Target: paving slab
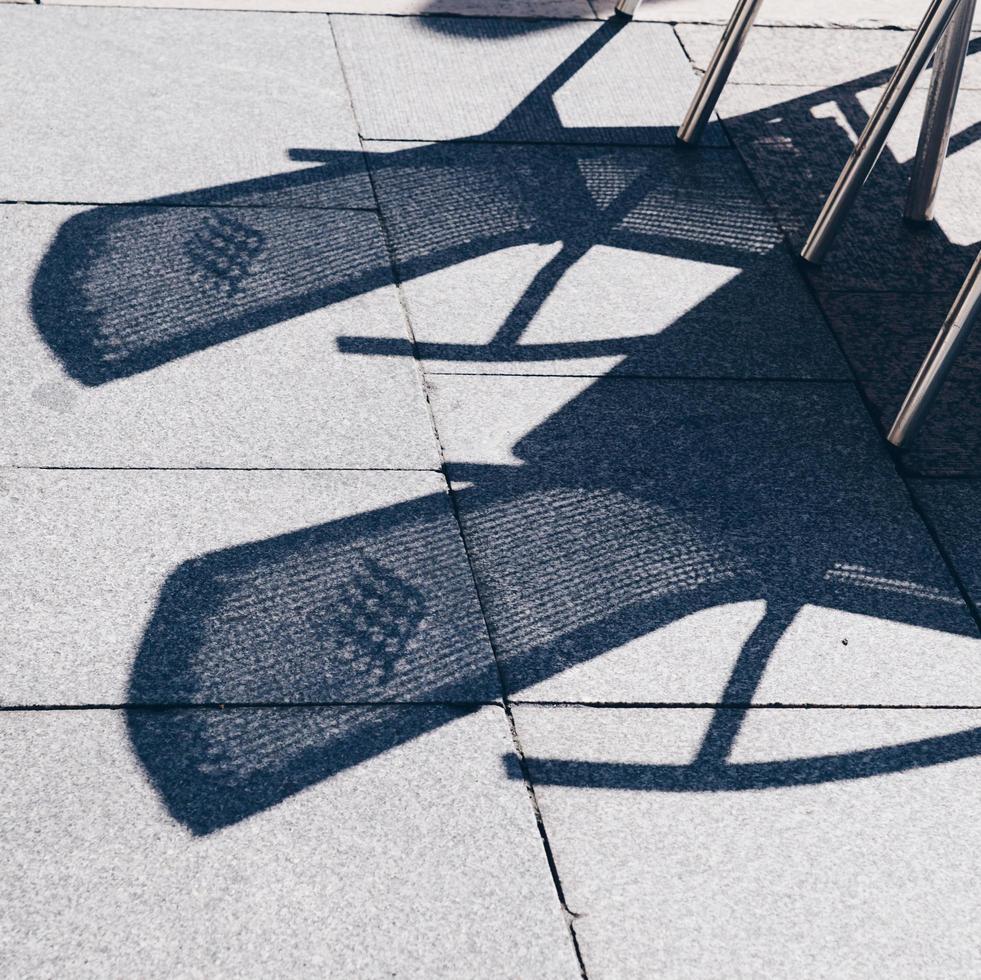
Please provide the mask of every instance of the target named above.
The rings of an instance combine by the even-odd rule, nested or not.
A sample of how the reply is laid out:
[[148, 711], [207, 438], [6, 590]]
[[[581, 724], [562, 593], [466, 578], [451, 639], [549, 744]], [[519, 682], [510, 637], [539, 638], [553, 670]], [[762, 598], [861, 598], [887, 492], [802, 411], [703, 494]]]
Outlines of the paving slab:
[[911, 488], [954, 566], [977, 609], [981, 609], [981, 480], [911, 480]]
[[[130, 742], [139, 712], [6, 712], [0, 720], [0, 749], [5, 771], [18, 774], [7, 788], [3, 819], [6, 888], [0, 901], [0, 947], [7, 970], [17, 975], [123, 976], [236, 975], [459, 977], [481, 975], [577, 978], [578, 969], [524, 786], [507, 779], [499, 764], [512, 743], [502, 711], [494, 707], [472, 715], [435, 707], [393, 709], [389, 732], [435, 730], [367, 759], [357, 768], [301, 789], [284, 779], [284, 796], [248, 818], [214, 829], [189, 827], [161, 793], [160, 772], [135, 755]], [[277, 774], [293, 759], [303, 760], [309, 775], [331, 747], [325, 735], [351, 715], [352, 708], [291, 709], [295, 738], [275, 744], [252, 737], [259, 754], [235, 755], [241, 744], [222, 743], [200, 775], [222, 784], [227, 801], [247, 791], [257, 767]], [[179, 747], [180, 712], [154, 715], [165, 763], [167, 747]], [[259, 734], [274, 711], [246, 713]]]
[[442, 477], [436, 473], [104, 470], [0, 470], [4, 565], [2, 633], [6, 654], [0, 672], [3, 704], [142, 704], [406, 701], [490, 701], [500, 698], [499, 683], [470, 572]]
[[[331, 16], [362, 137], [371, 139], [426, 140], [474, 139], [505, 142], [673, 145], [675, 132], [698, 82], [670, 27], [638, 24], [627, 30], [624, 20], [595, 24], [571, 21], [533, 24], [518, 20]], [[709, 142], [725, 142], [714, 124], [706, 135]]]
[[[203, 189], [300, 169], [288, 156], [289, 149], [308, 147], [348, 153], [351, 167], [357, 167], [358, 137], [328, 18], [315, 16], [265, 17], [233, 12], [0, 6], [0, 27], [9, 48], [0, 71], [0, 112], [6, 120], [7, 137], [0, 149], [0, 199], [62, 202], [119, 202]], [[370, 188], [362, 169], [350, 193], [370, 206]]]
[[640, 379], [537, 378], [431, 376], [431, 399], [485, 613], [512, 698], [593, 702], [824, 704], [981, 704], [979, 632], [851, 385], [836, 383], [652, 381]]
[[[885, 28], [916, 29], [926, 8], [919, 0], [825, 0], [818, 4], [802, 3], [798, 0], [766, 0], [756, 19], [757, 26], [780, 26]], [[731, 0], [645, 0], [634, 14], [635, 20], [708, 23], [723, 25], [727, 23], [733, 10]], [[616, 5], [615, 0], [591, 0], [598, 15], [605, 18], [613, 15]], [[975, 26], [981, 30], [981, 13], [975, 17]]]
[[[760, 84], [802, 86], [826, 86], [843, 83], [879, 71], [891, 72], [902, 56], [913, 36], [911, 31], [881, 30], [816, 30], [809, 28], [772, 28], [759, 25], [751, 32], [730, 75], [729, 84]], [[700, 71], [705, 71], [720, 37], [719, 28], [681, 23], [676, 31], [694, 65]], [[975, 44], [967, 60], [962, 85], [963, 90], [981, 88], [981, 47]], [[925, 71], [916, 83], [923, 88], [929, 84], [930, 71]], [[821, 9], [824, 5], [800, 5]], [[920, 17], [926, 8], [920, 3]]]
[[409, 337], [375, 214], [297, 210], [103, 208], [91, 211], [55, 206], [0, 206], [0, 231], [4, 244], [0, 268], [0, 327], [7, 356], [0, 392], [4, 421], [0, 457], [3, 465], [86, 466], [377, 467], [438, 468], [439, 457], [417, 367], [406, 360], [362, 357], [337, 351], [335, 337], [356, 332], [402, 341]]
[[516, 723], [560, 877], [589, 977], [826, 977], [875, 978], [887, 971], [901, 977], [973, 977], [981, 966], [981, 953], [971, 924], [981, 912], [976, 846], [981, 713], [973, 711], [754, 710], [745, 715], [729, 764], [694, 765], [712, 713], [705, 711], [516, 707]]
[[[663, 149], [434, 144], [414, 146], [368, 142], [365, 147], [417, 346], [401, 348], [424, 359], [427, 371], [574, 374], [630, 373], [660, 375], [844, 377], [848, 374], [817, 307], [784, 247], [781, 235], [736, 156], [725, 148], [696, 154]], [[393, 344], [344, 336], [340, 349], [355, 352], [397, 353]]]

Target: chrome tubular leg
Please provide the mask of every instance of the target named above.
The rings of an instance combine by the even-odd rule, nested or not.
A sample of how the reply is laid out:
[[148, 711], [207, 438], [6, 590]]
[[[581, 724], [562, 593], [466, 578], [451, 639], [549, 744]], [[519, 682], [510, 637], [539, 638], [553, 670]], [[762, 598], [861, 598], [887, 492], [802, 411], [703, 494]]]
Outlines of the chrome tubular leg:
[[639, 8], [643, 0], [618, 0], [615, 10], [618, 14], [622, 14], [626, 16], [633, 17], [636, 12]]
[[898, 448], [915, 434], [943, 384], [958, 353], [970, 333], [981, 308], [981, 254], [975, 262], [926, 358], [920, 368], [888, 436], [888, 440]]
[[967, 52], [977, 0], [963, 0], [941, 41], [934, 59], [932, 79], [920, 134], [918, 147], [904, 213], [906, 220], [921, 222], [930, 221], [933, 216], [935, 198], [947, 150], [952, 119]]
[[739, 0], [700, 84], [677, 135], [679, 141], [691, 145], [697, 144], [715, 106], [760, 8], [764, 0]]
[[821, 262], [855, 198], [878, 159], [894, 121], [962, 0], [931, 0], [930, 6], [887, 86], [822, 209], [802, 251], [803, 259], [813, 263]]

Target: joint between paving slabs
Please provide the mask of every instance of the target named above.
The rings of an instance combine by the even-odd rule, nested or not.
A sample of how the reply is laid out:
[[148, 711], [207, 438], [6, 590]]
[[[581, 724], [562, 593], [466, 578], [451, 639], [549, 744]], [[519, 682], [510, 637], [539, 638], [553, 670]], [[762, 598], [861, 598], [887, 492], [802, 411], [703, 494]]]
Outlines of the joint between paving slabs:
[[[574, 925], [575, 914], [568, 907], [534, 788], [529, 776], [507, 696], [501, 662], [490, 634], [485, 607], [478, 587], [471, 555], [464, 533], [456, 500], [446, 469], [444, 449], [432, 407], [425, 369], [420, 357], [411, 315], [406, 302], [397, 268], [395, 248], [381, 208], [373, 173], [368, 165], [359, 123], [359, 139], [389, 261], [394, 286], [411, 342], [413, 354], [439, 455], [445, 485], [457, 530], [463, 547], [476, 599], [497, 672], [502, 699], [501, 705], [505, 714], [514, 750], [519, 761], [527, 794], [532, 810], [557, 899], [564, 917], [582, 980], [589, 980]], [[342, 64], [341, 69], [353, 113], [354, 107], [349, 83]], [[336, 38], [331, 25], [331, 33], [337, 51]]]

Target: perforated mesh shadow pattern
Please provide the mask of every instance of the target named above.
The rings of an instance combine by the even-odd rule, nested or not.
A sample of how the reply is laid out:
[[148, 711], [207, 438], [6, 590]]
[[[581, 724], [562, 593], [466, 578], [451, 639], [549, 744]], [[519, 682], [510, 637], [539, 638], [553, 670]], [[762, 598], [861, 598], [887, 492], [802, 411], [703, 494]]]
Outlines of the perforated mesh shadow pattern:
[[46, 340], [74, 376], [90, 385], [136, 372], [391, 282], [390, 268], [376, 216], [361, 212], [325, 212], [308, 209], [213, 209], [130, 206], [102, 208], [73, 217], [63, 226], [38, 272], [33, 289], [35, 319]]

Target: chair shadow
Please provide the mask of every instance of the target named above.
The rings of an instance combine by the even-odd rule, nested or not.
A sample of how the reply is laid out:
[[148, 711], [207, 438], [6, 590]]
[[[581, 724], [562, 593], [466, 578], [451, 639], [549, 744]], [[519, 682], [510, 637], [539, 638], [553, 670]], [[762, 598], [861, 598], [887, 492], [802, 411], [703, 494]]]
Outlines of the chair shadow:
[[[695, 392], [690, 384], [650, 403], [649, 386], [630, 379], [601, 380], [517, 444], [523, 467], [455, 465], [449, 475], [469, 485], [454, 494], [483, 606], [476, 609], [448, 501], [441, 494], [197, 558], [182, 565], [167, 581], [133, 667], [127, 715], [134, 750], [173, 816], [203, 835], [267, 808], [299, 790], [444, 724], [468, 710], [518, 692], [702, 610], [762, 599], [767, 612], [742, 647], [693, 771], [544, 764], [545, 781], [576, 778], [576, 785], [634, 785], [638, 788], [741, 789], [848, 778], [945, 761], [975, 744], [966, 732], [909, 747], [734, 770], [725, 761], [777, 644], [804, 606], [829, 608], [969, 637], [978, 631], [925, 539], [907, 542], [898, 559], [894, 537], [897, 500], [870, 495], [867, 469], [877, 447], [868, 427], [844, 440], [826, 435], [855, 405], [835, 406], [841, 386], [792, 386], [776, 401], [768, 383]], [[720, 476], [717, 461], [725, 445], [734, 447]], [[890, 464], [883, 452], [878, 467], [884, 477]], [[494, 652], [482, 640], [485, 618]], [[657, 453], [644, 456], [653, 432]]]
[[[848, 424], [854, 409], [843, 386], [758, 384], [725, 387], [666, 382], [656, 388], [610, 377], [598, 381], [522, 439], [513, 451], [523, 466], [457, 465], [449, 475], [471, 485], [453, 492], [484, 608], [475, 605], [448, 501], [439, 495], [192, 559], [165, 583], [132, 669], [127, 716], [133, 747], [170, 812], [196, 834], [209, 833], [273, 806], [291, 794], [486, 704], [530, 686], [700, 610], [747, 600], [765, 601], [767, 612], [741, 651], [695, 767], [598, 767], [555, 760], [543, 764], [543, 780], [654, 789], [746, 789], [841, 779], [926, 765], [977, 751], [974, 731], [896, 748], [738, 768], [725, 761], [777, 642], [804, 605], [817, 605], [967, 636], [978, 633], [926, 542], [906, 541], [899, 560], [894, 544], [897, 497], [869, 495], [870, 466], [888, 488], [891, 461], [872, 433]], [[733, 376], [741, 363], [737, 331], [766, 318], [758, 298], [789, 280], [781, 233], [756, 201], [716, 167], [712, 151], [631, 152], [581, 144], [663, 139], [663, 133], [599, 130], [575, 133], [575, 147], [498, 146], [481, 138], [367, 155], [294, 149], [292, 158], [317, 165], [267, 178], [80, 214], [63, 225], [36, 275], [32, 306], [38, 329], [69, 375], [87, 385], [107, 385], [238, 336], [396, 281], [405, 282], [514, 245], [563, 243], [534, 278], [488, 344], [420, 343], [341, 337], [341, 352], [480, 363], [616, 355], [621, 373], [646, 373], [702, 349]], [[564, 275], [598, 244], [737, 269], [734, 279], [655, 336], [524, 345], [523, 334]], [[879, 75], [784, 103], [779, 110], [801, 145], [824, 147], [806, 184], [827, 190], [832, 159], [839, 165], [852, 146], [842, 127], [810, 114], [821, 101], [848, 101]], [[552, 95], [624, 27], [607, 21], [494, 130], [499, 139], [556, 121]], [[773, 185], [764, 188], [791, 239], [802, 217], [790, 209], [793, 181], [755, 137], [773, 115], [771, 107], [733, 121], [732, 132], [756, 146]], [[814, 314], [802, 292], [772, 321], [790, 358], [813, 328]], [[918, 242], [948, 270], [974, 257], [933, 230]], [[364, 200], [365, 160], [390, 228], [392, 257]], [[890, 188], [906, 170], [886, 157], [874, 178]], [[819, 206], [797, 177], [801, 209]], [[821, 275], [856, 275], [846, 262]], [[483, 616], [496, 651], [483, 641]]]

